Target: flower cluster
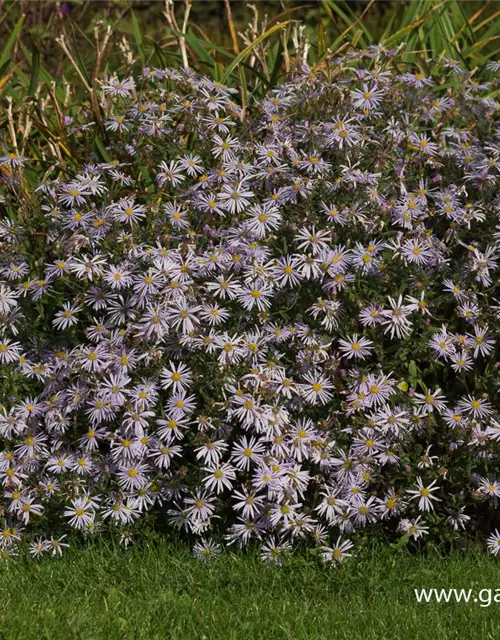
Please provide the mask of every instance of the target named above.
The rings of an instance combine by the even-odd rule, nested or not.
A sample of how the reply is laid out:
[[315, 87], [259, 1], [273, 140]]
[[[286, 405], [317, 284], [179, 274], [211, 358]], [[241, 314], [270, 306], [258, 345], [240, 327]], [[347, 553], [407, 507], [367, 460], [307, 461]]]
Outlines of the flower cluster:
[[[146, 68], [139, 78], [106, 78], [102, 88], [103, 123], [92, 123], [84, 110], [66, 117], [67, 134], [84, 156], [89, 134], [100, 126], [107, 140], [77, 172], [60, 172], [27, 193], [23, 177], [30, 160], [9, 152], [4, 157], [4, 216], [0, 221], [0, 416], [1, 548], [8, 556], [26, 536], [34, 555], [62, 550], [61, 534], [118, 529], [127, 541], [142, 523], [174, 527], [193, 540], [195, 553], [204, 559], [217, 553], [220, 544], [260, 544], [263, 559], [277, 561], [297, 544], [312, 543], [326, 561], [340, 562], [355, 544], [374, 537], [411, 540], [487, 536], [499, 525], [496, 509], [500, 495], [498, 380], [500, 205], [500, 104], [449, 60], [441, 59], [427, 75], [395, 63], [395, 53], [375, 47], [334, 61], [321, 71], [305, 70], [244, 111], [235, 91], [194, 73]], [[500, 552], [500, 537], [496, 531], [487, 542], [494, 553]]]

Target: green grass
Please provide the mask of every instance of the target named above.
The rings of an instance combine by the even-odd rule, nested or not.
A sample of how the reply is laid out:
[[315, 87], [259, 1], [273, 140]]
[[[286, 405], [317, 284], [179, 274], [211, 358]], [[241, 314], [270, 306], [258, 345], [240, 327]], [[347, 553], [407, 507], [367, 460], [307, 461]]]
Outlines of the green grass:
[[143, 640], [255, 640], [410, 639], [498, 639], [500, 604], [483, 607], [478, 604], [418, 604], [412, 591], [415, 587], [433, 588], [500, 589], [500, 572], [495, 557], [455, 551], [450, 555], [413, 556], [405, 551], [364, 554], [338, 568], [326, 567], [304, 556], [290, 559], [284, 567], [264, 566], [256, 556], [225, 553], [209, 566], [194, 559], [186, 549], [161, 541], [124, 550], [102, 542], [80, 549], [69, 550], [63, 559], [46, 558], [40, 561], [18, 558], [0, 565], [0, 639], [5, 640]]

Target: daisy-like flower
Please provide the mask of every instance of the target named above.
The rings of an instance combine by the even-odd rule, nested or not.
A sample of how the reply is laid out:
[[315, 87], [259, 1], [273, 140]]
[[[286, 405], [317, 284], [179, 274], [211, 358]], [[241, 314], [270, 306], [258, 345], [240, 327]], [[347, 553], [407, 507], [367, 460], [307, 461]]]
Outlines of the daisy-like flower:
[[430, 511], [434, 510], [434, 506], [433, 501], [440, 501], [440, 498], [433, 495], [433, 492], [439, 490], [439, 486], [435, 486], [437, 481], [435, 480], [430, 483], [426, 488], [421, 477], [417, 477], [417, 484], [418, 488], [415, 490], [407, 490], [407, 493], [412, 496], [411, 500], [418, 498], [419, 499], [418, 508], [422, 511]]
[[203, 470], [208, 472], [208, 476], [205, 477], [203, 481], [206, 487], [211, 490], [215, 490], [217, 494], [221, 493], [226, 489], [231, 489], [236, 476], [234, 468], [228, 463], [221, 464], [207, 467]]
[[384, 94], [383, 90], [378, 89], [377, 85], [368, 86], [367, 84], [363, 84], [363, 88], [351, 91], [351, 96], [353, 101], [354, 107], [364, 110], [371, 110], [376, 108], [379, 104]]
[[304, 375], [305, 383], [300, 385], [300, 389], [301, 395], [307, 403], [314, 405], [319, 402], [322, 404], [327, 404], [332, 399], [333, 395], [331, 392], [333, 386], [329, 379], [322, 375], [314, 372], [311, 372]]
[[404, 533], [408, 534], [416, 540], [428, 534], [429, 530], [422, 518], [422, 516], [419, 516], [415, 519], [402, 519], [399, 524], [398, 529]]
[[431, 412], [436, 411], [440, 414], [446, 407], [446, 401], [445, 396], [441, 395], [441, 389], [438, 388], [432, 392], [429, 391], [424, 394], [416, 393], [415, 392], [414, 397], [417, 403], [418, 404], [424, 407], [426, 411]]
[[249, 207], [251, 201], [254, 196], [254, 192], [247, 187], [243, 181], [235, 184], [226, 184], [219, 195], [219, 199], [223, 204], [226, 211], [231, 214], [237, 214]]
[[213, 541], [203, 539], [196, 543], [193, 548], [193, 555], [204, 562], [208, 562], [215, 558], [220, 554], [221, 550], [221, 546]]
[[95, 511], [93, 506], [88, 497], [79, 497], [72, 500], [71, 507], [67, 507], [64, 512], [64, 516], [70, 518], [69, 523], [72, 526], [77, 529], [82, 529], [90, 526], [93, 524], [95, 517]]
[[474, 358], [477, 358], [480, 354], [484, 357], [488, 356], [493, 350], [495, 346], [495, 340], [489, 337], [487, 333], [488, 327], [481, 328], [476, 326], [474, 328], [474, 335], [468, 334], [467, 335], [470, 339], [471, 343], [474, 347]]
[[240, 441], [240, 442], [234, 445], [231, 456], [231, 460], [237, 468], [246, 470], [250, 469], [251, 463], [257, 464], [262, 460], [265, 449], [264, 445], [252, 436], [249, 440], [245, 435]]
[[242, 288], [239, 295], [239, 299], [244, 309], [250, 310], [256, 307], [260, 311], [265, 311], [271, 304], [270, 299], [272, 291], [268, 285], [256, 282]]
[[147, 483], [148, 479], [145, 473], [148, 469], [147, 465], [131, 463], [121, 467], [117, 475], [118, 481], [123, 488], [129, 491], [133, 491], [145, 486]]
[[486, 66], [486, 68], [495, 72], [499, 71], [500, 69], [500, 60], [493, 60], [495, 61], [490, 61]]
[[157, 434], [160, 438], [169, 442], [174, 438], [180, 440], [184, 437], [182, 431], [188, 427], [189, 423], [188, 417], [180, 411], [166, 415], [165, 419], [156, 420], [159, 427]]
[[362, 395], [366, 402], [366, 406], [370, 406], [377, 407], [383, 404], [395, 393], [394, 386], [394, 382], [389, 376], [382, 376], [378, 377], [370, 373], [359, 386], [359, 394]]
[[111, 117], [107, 120], [105, 124], [105, 128], [110, 131], [116, 132], [117, 131], [128, 131], [127, 121], [124, 115], [111, 115]]
[[234, 157], [235, 152], [240, 149], [240, 144], [238, 140], [229, 135], [224, 139], [217, 134], [216, 133], [213, 137], [214, 148], [213, 146], [212, 152], [215, 158], [222, 156], [222, 159], [226, 162], [230, 160]]
[[339, 348], [342, 353], [342, 355], [348, 359], [354, 358], [364, 360], [370, 353], [373, 349], [373, 342], [367, 338], [361, 337], [359, 339], [357, 334], [352, 334], [354, 335], [346, 340], [342, 339], [339, 340]]
[[162, 381], [161, 386], [165, 389], [172, 387], [172, 391], [176, 393], [180, 391], [185, 391], [192, 383], [193, 379], [191, 371], [187, 365], [180, 363], [176, 365], [170, 361], [169, 368], [165, 367], [162, 369], [161, 376]]
[[164, 206], [164, 212], [172, 226], [177, 229], [185, 229], [189, 227], [188, 213], [187, 209], [179, 205], [174, 201], [165, 205]]
[[86, 198], [91, 195], [91, 191], [79, 182], [72, 182], [63, 186], [63, 187], [59, 196], [59, 201], [67, 207], [81, 206], [86, 202]]
[[296, 238], [299, 241], [298, 248], [303, 250], [312, 249], [313, 255], [317, 255], [321, 251], [328, 249], [327, 238], [328, 240], [330, 234], [329, 231], [321, 230], [316, 231], [315, 226], [311, 230], [304, 228], [297, 233]]
[[352, 555], [350, 551], [354, 546], [350, 540], [343, 540], [339, 537], [334, 546], [330, 548], [324, 546], [320, 548], [322, 560], [326, 563], [335, 563], [339, 564]]
[[286, 527], [289, 525], [290, 521], [294, 519], [297, 513], [297, 510], [303, 505], [300, 503], [276, 503], [270, 508], [269, 517], [269, 521], [272, 526], [277, 526], [279, 523]]
[[167, 163], [163, 161], [157, 166], [160, 170], [157, 174], [156, 178], [160, 187], [163, 187], [167, 184], [177, 188], [186, 178], [183, 172], [183, 168], [180, 162], [174, 161]]
[[47, 551], [51, 553], [52, 556], [62, 556], [63, 550], [65, 548], [69, 548], [69, 544], [62, 541], [67, 537], [65, 534], [57, 538], [52, 537], [46, 541], [46, 545]]
[[430, 138], [425, 134], [420, 134], [412, 133], [410, 137], [410, 144], [415, 147], [420, 151], [427, 155], [433, 156], [437, 153], [438, 149], [438, 145], [430, 140]]
[[451, 366], [455, 372], [466, 371], [470, 370], [474, 367], [473, 361], [469, 354], [463, 351], [459, 351], [461, 352], [457, 352], [451, 356]]
[[16, 168], [23, 167], [28, 158], [22, 156], [14, 152], [10, 152], [0, 157], [0, 165], [6, 165], [12, 168]]
[[463, 399], [459, 400], [458, 405], [466, 414], [471, 414], [476, 419], [487, 418], [493, 414], [492, 405], [484, 398], [476, 398], [469, 394]]
[[18, 342], [13, 342], [9, 339], [0, 337], [0, 364], [5, 364], [13, 362], [18, 361], [21, 354], [21, 344]]
[[432, 251], [428, 248], [427, 243], [415, 238], [405, 242], [401, 248], [401, 254], [405, 263], [423, 265], [427, 264], [432, 256]]
[[300, 259], [290, 256], [276, 260], [273, 265], [273, 275], [282, 286], [294, 287], [300, 284], [302, 279], [299, 271]]
[[322, 496], [322, 500], [319, 505], [315, 509], [319, 515], [324, 516], [329, 523], [333, 523], [338, 515], [348, 506], [348, 502], [338, 497], [339, 493], [339, 489], [334, 489], [330, 487], [326, 487], [320, 494]]
[[371, 495], [368, 499], [360, 492], [356, 492], [350, 506], [352, 507], [354, 521], [356, 525], [364, 527], [369, 523], [376, 520], [379, 508], [375, 497]]
[[430, 86], [434, 84], [434, 81], [430, 78], [426, 77], [423, 73], [419, 72], [415, 73], [407, 72], [401, 75], [401, 79], [406, 82], [409, 86], [417, 88], [421, 88], [426, 86]]
[[280, 541], [278, 544], [273, 536], [268, 541], [264, 543], [261, 549], [261, 559], [265, 562], [272, 563], [278, 565], [282, 564], [283, 559], [292, 548], [292, 544], [287, 541]]
[[105, 282], [114, 290], [118, 290], [126, 288], [130, 286], [133, 280], [130, 273], [126, 268], [118, 266], [110, 265], [109, 270], [105, 273], [103, 277]]
[[114, 216], [117, 221], [128, 224], [132, 224], [140, 221], [144, 219], [146, 215], [146, 209], [145, 205], [137, 204], [133, 198], [124, 198], [116, 203], [111, 204], [108, 208], [108, 211]]
[[465, 530], [467, 525], [472, 518], [463, 512], [463, 507], [458, 511], [453, 511], [447, 516], [446, 521], [455, 530], [453, 531]]
[[203, 445], [195, 449], [197, 459], [202, 460], [207, 464], [217, 465], [219, 462], [222, 456], [228, 448], [228, 445], [222, 440], [216, 440], [214, 441], [210, 440]]
[[42, 514], [44, 510], [43, 506], [35, 502], [35, 496], [31, 496], [22, 498], [20, 507], [17, 511], [18, 515], [24, 524], [26, 525], [29, 523], [31, 516], [38, 516]]
[[200, 175], [204, 173], [203, 168], [201, 165], [201, 159], [199, 155], [193, 154], [188, 154], [180, 159], [179, 163], [186, 171], [189, 176], [194, 177]]
[[455, 346], [453, 342], [453, 337], [447, 331], [446, 327], [444, 325], [440, 332], [434, 334], [429, 341], [429, 345], [433, 352], [440, 357], [448, 359], [452, 357], [455, 353]]
[[182, 452], [182, 448], [178, 445], [166, 444], [159, 443], [158, 448], [151, 450], [151, 456], [158, 468], [163, 469], [168, 469], [170, 466], [172, 461], [175, 456], [181, 456]]
[[395, 336], [400, 339], [408, 337], [411, 333], [412, 323], [407, 316], [410, 311], [409, 307], [403, 304], [403, 297], [400, 295], [397, 301], [391, 297], [389, 297], [389, 303], [391, 308], [387, 310], [383, 310], [381, 314], [383, 318], [382, 325], [386, 327], [385, 333], [389, 333], [391, 338]]
[[181, 419], [188, 414], [195, 410], [196, 404], [195, 396], [193, 395], [187, 396], [185, 391], [181, 391], [174, 394], [167, 402], [167, 408], [172, 414], [173, 418]]
[[168, 309], [167, 315], [174, 329], [180, 329], [183, 334], [187, 334], [193, 331], [195, 327], [195, 325], [199, 323], [199, 319], [197, 314], [201, 307], [190, 307], [184, 298], [177, 300], [175, 305]]
[[500, 484], [496, 481], [492, 481], [487, 478], [479, 478], [479, 491], [485, 495], [490, 497], [499, 498], [500, 496]]
[[63, 304], [63, 309], [57, 312], [53, 321], [53, 324], [56, 329], [65, 330], [68, 328], [73, 326], [78, 323], [78, 318], [76, 317], [78, 313], [81, 309], [81, 306], [72, 305], [71, 303], [67, 302]]
[[278, 228], [281, 222], [282, 217], [277, 207], [270, 203], [261, 206], [255, 205], [249, 208], [249, 212], [250, 216], [247, 220], [248, 229], [254, 233], [257, 238], [264, 238], [268, 232]]
[[383, 309], [377, 305], [371, 304], [360, 311], [359, 317], [361, 324], [368, 327], [373, 327], [383, 322], [383, 318], [382, 313]]
[[465, 299], [465, 295], [463, 290], [450, 279], [443, 280], [444, 289], [446, 292], [450, 292], [454, 295], [456, 299], [461, 301]]
[[217, 277], [216, 282], [208, 282], [206, 286], [210, 292], [214, 295], [223, 299], [228, 298], [234, 300], [242, 290], [241, 286], [232, 276], [226, 277], [221, 275]]
[[87, 371], [92, 372], [98, 372], [104, 370], [108, 363], [108, 355], [104, 347], [98, 345], [96, 346], [86, 347], [78, 350], [76, 354], [77, 358], [76, 358], [82, 368]]
[[47, 541], [42, 539], [43, 538], [38, 538], [37, 540], [30, 544], [30, 549], [29, 554], [34, 557], [39, 557], [48, 550], [47, 547]]
[[240, 492], [236, 491], [232, 494], [233, 499], [237, 501], [234, 506], [236, 510], [241, 511], [242, 517], [245, 519], [254, 519], [259, 511], [260, 511], [264, 503], [264, 498], [255, 494], [254, 492]]
[[496, 528], [495, 530], [488, 538], [487, 542], [487, 546], [491, 554], [495, 556], [500, 553], [500, 534]]
[[224, 323], [230, 316], [230, 312], [224, 308], [220, 307], [216, 304], [204, 306], [200, 313], [200, 320], [207, 322], [211, 326], [215, 326]]
[[14, 291], [7, 286], [3, 283], [0, 283], [0, 314], [7, 315], [13, 310], [17, 307], [18, 303], [17, 299], [20, 293]]
[[128, 78], [123, 79], [119, 79], [116, 77], [109, 78], [105, 80], [102, 86], [103, 91], [105, 95], [109, 95], [113, 97], [129, 97], [134, 89], [135, 85], [133, 78], [129, 76]]
[[215, 508], [213, 501], [209, 494], [206, 492], [197, 491], [192, 497], [185, 498], [186, 510], [187, 516], [195, 520], [205, 520], [213, 515]]

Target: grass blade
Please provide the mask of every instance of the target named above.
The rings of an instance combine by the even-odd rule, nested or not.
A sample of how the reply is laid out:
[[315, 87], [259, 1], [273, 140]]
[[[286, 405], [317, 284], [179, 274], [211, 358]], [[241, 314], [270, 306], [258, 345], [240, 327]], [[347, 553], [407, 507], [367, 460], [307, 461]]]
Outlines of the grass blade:
[[40, 63], [40, 52], [38, 48], [34, 44], [31, 60], [31, 70], [30, 83], [28, 93], [30, 96], [34, 96], [39, 83]]
[[11, 51], [14, 46], [23, 26], [25, 18], [25, 13], [19, 19], [13, 29], [8, 39], [4, 49], [0, 57], [0, 68], [10, 59], [10, 55]]
[[237, 56], [235, 58], [226, 70], [221, 82], [226, 83], [233, 70], [244, 60], [248, 57], [255, 47], [270, 37], [272, 34], [281, 29], [291, 21], [289, 20], [282, 23], [276, 24], [258, 37]]
[[71, 24], [73, 39], [74, 57], [79, 69], [86, 81], [89, 86], [93, 85], [92, 84], [91, 80], [88, 74], [80, 54], [80, 51], [77, 40], [74, 26]]
[[142, 63], [144, 65], [146, 61], [146, 56], [144, 47], [144, 43], [142, 35], [137, 18], [134, 11], [132, 11], [131, 16], [132, 26], [134, 37], [139, 55]]

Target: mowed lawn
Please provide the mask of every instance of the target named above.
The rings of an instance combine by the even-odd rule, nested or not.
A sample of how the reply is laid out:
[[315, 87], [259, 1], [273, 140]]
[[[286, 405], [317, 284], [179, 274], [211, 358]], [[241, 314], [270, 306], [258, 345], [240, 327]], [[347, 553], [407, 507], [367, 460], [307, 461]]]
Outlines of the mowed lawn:
[[105, 542], [94, 543], [82, 549], [69, 549], [62, 559], [44, 558], [40, 560], [18, 558], [0, 563], [0, 639], [5, 640], [166, 640], [282, 640], [442, 639], [455, 638], [497, 640], [500, 636], [500, 603], [482, 608], [479, 603], [418, 604], [413, 588], [500, 589], [500, 566], [497, 559], [485, 555], [457, 552], [448, 555], [412, 556], [406, 550], [365, 553], [337, 567], [324, 566], [314, 558], [306, 555], [290, 559], [281, 568], [263, 564], [256, 555], [225, 552], [208, 565], [192, 557], [188, 550], [166, 541], [154, 541], [124, 550]]

